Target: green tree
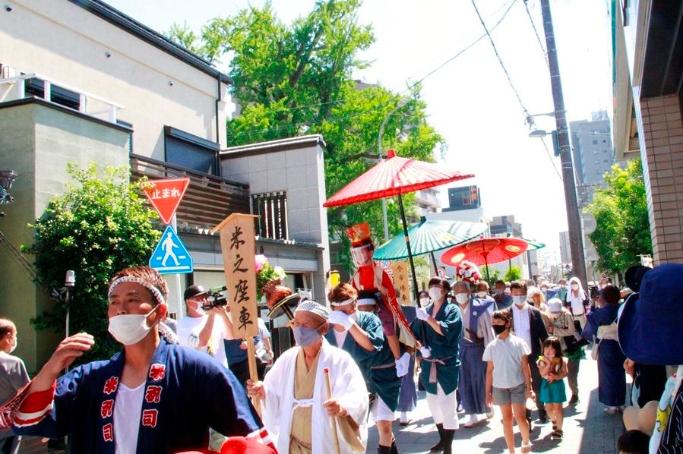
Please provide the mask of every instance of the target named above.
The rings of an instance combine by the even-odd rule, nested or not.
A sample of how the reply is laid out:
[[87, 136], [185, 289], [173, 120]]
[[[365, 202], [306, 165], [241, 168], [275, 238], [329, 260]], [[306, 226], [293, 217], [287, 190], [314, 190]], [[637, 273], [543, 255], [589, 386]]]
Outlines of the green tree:
[[[482, 279], [486, 281], [491, 289], [494, 289], [496, 281], [501, 279], [501, 274], [499, 270], [495, 268], [484, 266], [480, 267], [480, 274]], [[488, 280], [487, 278], [488, 275]]]
[[[206, 60], [215, 61], [226, 52], [232, 57], [229, 73], [233, 81], [232, 93], [241, 106], [241, 113], [228, 123], [228, 141], [234, 145], [313, 133], [321, 133], [326, 141], [325, 165], [327, 195], [332, 194], [376, 163], [378, 135], [382, 124], [386, 120], [382, 148], [394, 147], [401, 156], [430, 160], [434, 151], [443, 142], [442, 138], [427, 122], [424, 103], [420, 98], [419, 86], [413, 86], [405, 97], [378, 86], [362, 86], [352, 79], [353, 72], [367, 65], [357, 57], [360, 52], [369, 48], [374, 40], [370, 26], [358, 25], [356, 17], [360, 4], [359, 0], [319, 0], [309, 14], [286, 26], [278, 19], [270, 6], [245, 9], [234, 17], [213, 19], [201, 29], [201, 37], [193, 36], [187, 27], [175, 26], [168, 34], [169, 38], [201, 54]], [[331, 238], [342, 242], [340, 249], [342, 263], [349, 264], [348, 247], [343, 231], [346, 226], [363, 221], [369, 222], [376, 236], [382, 231], [381, 202], [373, 202], [327, 211]], [[396, 200], [387, 203], [391, 233], [400, 232], [400, 219]], [[409, 215], [414, 215], [414, 197], [406, 196], [405, 202]]]
[[640, 262], [640, 255], [652, 255], [652, 247], [644, 179], [640, 159], [633, 159], [624, 169], [615, 164], [610, 171], [604, 175], [606, 188], [597, 190], [593, 201], [585, 210], [593, 215], [596, 221], [596, 227], [590, 238], [598, 254], [597, 268], [604, 272], [621, 275], [629, 266]]
[[[125, 267], [146, 263], [161, 233], [154, 229], [155, 212], [147, 207], [141, 194], [141, 186], [144, 182], [129, 183], [127, 169], [108, 168], [99, 176], [94, 164], [85, 169], [79, 169], [70, 164], [67, 170], [77, 185], [70, 185], [64, 194], [51, 200], [43, 214], [32, 226], [35, 230], [34, 243], [29, 247], [24, 247], [25, 252], [34, 254], [38, 283], [47, 289], [55, 289], [62, 286], [66, 269], [75, 270], [78, 282], [70, 302], [70, 333], [85, 331], [94, 336], [97, 342], [92, 350], [82, 357], [82, 361], [106, 358], [119, 348], [107, 331], [107, 294], [108, 282], [115, 272]], [[51, 329], [58, 333], [64, 333], [66, 306], [58, 302], [51, 310], [37, 317], [34, 322], [38, 329]]]
[[504, 276], [504, 281], [509, 282], [520, 280], [522, 277], [522, 271], [520, 267], [515, 265], [509, 267]]

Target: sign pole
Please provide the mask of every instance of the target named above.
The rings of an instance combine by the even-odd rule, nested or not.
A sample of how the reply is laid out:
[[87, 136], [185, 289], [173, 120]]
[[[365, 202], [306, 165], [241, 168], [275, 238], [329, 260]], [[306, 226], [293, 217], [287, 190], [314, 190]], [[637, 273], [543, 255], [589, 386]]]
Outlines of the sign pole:
[[[175, 312], [176, 316], [176, 320], [178, 320], [184, 316], [184, 302], [182, 297], [181, 288], [181, 283], [180, 274], [176, 273], [173, 280], [175, 285], [175, 293], [176, 297], [175, 300], [176, 310]], [[176, 214], [174, 213], [171, 220], [171, 225], [174, 231], [177, 233], [177, 223]]]

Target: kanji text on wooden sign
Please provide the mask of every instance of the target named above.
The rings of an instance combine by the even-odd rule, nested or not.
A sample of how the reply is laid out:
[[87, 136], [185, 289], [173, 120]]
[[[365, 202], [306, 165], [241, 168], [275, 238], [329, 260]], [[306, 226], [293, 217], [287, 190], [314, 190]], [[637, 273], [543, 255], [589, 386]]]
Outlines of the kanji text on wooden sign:
[[254, 216], [240, 213], [233, 213], [211, 231], [220, 231], [220, 241], [228, 290], [230, 310], [236, 336], [242, 338], [249, 338], [258, 334], [257, 316], [256, 277], [254, 257], [255, 249]]

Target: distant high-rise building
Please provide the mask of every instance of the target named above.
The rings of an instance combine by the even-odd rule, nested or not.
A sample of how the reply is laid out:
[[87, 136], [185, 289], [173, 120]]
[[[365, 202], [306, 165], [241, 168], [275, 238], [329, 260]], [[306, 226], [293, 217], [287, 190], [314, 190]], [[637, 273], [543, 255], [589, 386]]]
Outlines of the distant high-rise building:
[[449, 207], [442, 211], [456, 211], [478, 209], [481, 205], [481, 201], [479, 188], [475, 185], [451, 188], [448, 189]]
[[564, 231], [559, 233], [560, 245], [560, 255], [562, 264], [569, 264], [572, 262], [571, 257], [571, 252], [569, 235], [569, 231]]
[[591, 202], [596, 189], [604, 184], [604, 174], [609, 171], [615, 160], [611, 137], [610, 121], [605, 111], [594, 112], [591, 120], [574, 121], [570, 123], [570, 128], [579, 207], [581, 210]]
[[521, 224], [515, 222], [515, 219], [514, 215], [506, 215], [504, 216], [495, 216], [490, 223], [490, 231], [492, 236], [505, 236], [522, 237], [522, 228]]

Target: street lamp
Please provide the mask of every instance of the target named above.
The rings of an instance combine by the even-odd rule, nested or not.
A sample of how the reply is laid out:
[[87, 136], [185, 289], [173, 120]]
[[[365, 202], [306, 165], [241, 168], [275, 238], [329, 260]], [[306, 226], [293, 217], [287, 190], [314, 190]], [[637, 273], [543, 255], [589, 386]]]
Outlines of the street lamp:
[[[410, 99], [405, 97], [400, 99], [396, 106], [386, 115], [381, 124], [378, 134], [377, 144], [378, 148], [378, 157], [379, 161], [383, 161], [382, 144], [382, 140], [387, 122], [392, 115], [401, 108], [406, 105], [409, 100]], [[389, 234], [387, 210], [386, 199], [382, 198], [381, 200], [382, 206], [384, 237], [385, 242], [389, 241]]]
[[[15, 200], [9, 192], [11, 188], [13, 183], [17, 176], [16, 172], [12, 170], [0, 170], [0, 205], [9, 204]], [[6, 214], [0, 211], [0, 218]]]

